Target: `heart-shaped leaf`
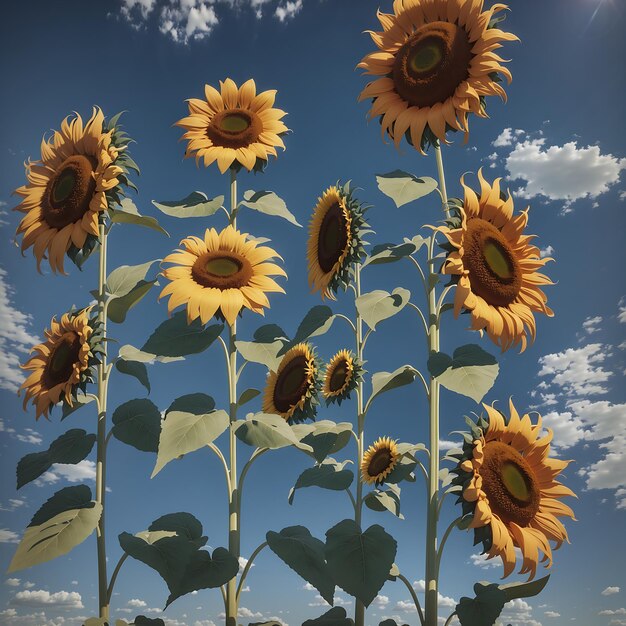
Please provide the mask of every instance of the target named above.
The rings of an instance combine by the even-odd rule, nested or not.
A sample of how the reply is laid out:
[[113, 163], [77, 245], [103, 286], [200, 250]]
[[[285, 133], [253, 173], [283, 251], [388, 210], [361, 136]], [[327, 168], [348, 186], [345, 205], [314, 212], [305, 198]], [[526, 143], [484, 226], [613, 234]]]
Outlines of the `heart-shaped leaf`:
[[433, 178], [427, 177], [423, 177], [419, 178], [409, 173], [400, 170], [396, 170], [387, 174], [377, 175], [376, 178], [379, 188], [382, 192], [393, 200], [397, 207], [399, 207], [429, 194], [437, 188], [437, 182]]
[[210, 199], [203, 193], [198, 191], [194, 191], [181, 200], [166, 201], [158, 202], [153, 200], [152, 203], [156, 208], [167, 215], [180, 218], [199, 217], [208, 217], [216, 213], [222, 205], [224, 200], [224, 196], [218, 196], [214, 199]]

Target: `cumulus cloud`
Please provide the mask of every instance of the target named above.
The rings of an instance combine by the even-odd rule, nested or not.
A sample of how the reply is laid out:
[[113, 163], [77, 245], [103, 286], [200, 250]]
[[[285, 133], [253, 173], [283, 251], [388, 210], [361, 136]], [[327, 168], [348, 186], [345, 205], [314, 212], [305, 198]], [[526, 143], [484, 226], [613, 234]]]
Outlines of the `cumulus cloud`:
[[280, 5], [276, 8], [275, 15], [279, 20], [280, 22], [284, 22], [290, 19], [293, 19], [298, 12], [302, 9], [303, 4], [302, 0], [296, 0], [294, 1], [288, 1], [284, 4]]
[[7, 529], [0, 529], [0, 543], [19, 543], [19, 535], [14, 532]]
[[164, 6], [161, 11], [159, 28], [160, 32], [169, 36], [173, 41], [186, 44], [191, 40], [200, 40], [209, 36], [213, 28], [219, 21], [213, 5], [197, 0], [175, 0], [172, 4]]
[[80, 609], [84, 608], [80, 593], [76, 592], [59, 591], [54, 593], [44, 590], [25, 590], [17, 593], [11, 601], [12, 604], [16, 605], [32, 607], [45, 607], [59, 609]]
[[596, 316], [592, 317], [587, 317], [582, 325], [584, 330], [587, 334], [592, 334], [600, 330], [599, 326], [603, 319], [601, 316]]
[[[520, 136], [524, 134], [524, 131], [520, 129], [516, 129], [514, 132], [512, 128], [505, 128], [500, 134], [491, 144], [495, 147], [502, 147], [511, 146], [516, 140]], [[495, 160], [497, 157], [497, 153], [493, 153], [489, 158], [491, 160]]]
[[550, 245], [549, 245], [545, 247], [547, 248], [540, 249], [540, 257], [543, 258], [547, 257], [551, 257], [553, 256], [555, 252], [554, 248]]
[[616, 594], [620, 592], [620, 587], [618, 586], [610, 586], [606, 588], [601, 592], [601, 595], [606, 596]]
[[72, 483], [81, 482], [85, 480], [95, 480], [96, 476], [96, 466], [95, 462], [88, 460], [84, 460], [77, 464], [53, 464], [50, 469], [34, 482], [38, 486], [43, 486], [46, 484], [54, 484], [62, 480]]

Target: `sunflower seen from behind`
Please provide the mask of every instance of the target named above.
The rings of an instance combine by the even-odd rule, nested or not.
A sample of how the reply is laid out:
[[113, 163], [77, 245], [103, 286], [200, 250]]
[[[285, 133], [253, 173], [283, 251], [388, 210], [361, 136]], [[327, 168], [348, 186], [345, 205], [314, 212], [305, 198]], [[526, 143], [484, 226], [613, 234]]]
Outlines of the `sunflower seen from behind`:
[[342, 401], [349, 398], [351, 392], [355, 389], [362, 378], [362, 368], [355, 356], [352, 352], [344, 349], [337, 352], [330, 360], [325, 369], [322, 393], [326, 401], [327, 406], [335, 402], [340, 405]]
[[181, 138], [187, 140], [186, 157], [196, 156], [196, 163], [202, 161], [206, 168], [216, 161], [221, 174], [231, 168], [238, 171], [242, 166], [249, 171], [263, 169], [267, 163], [270, 155], [277, 157], [276, 147], [285, 148], [281, 137], [289, 130], [281, 120], [287, 113], [274, 107], [276, 89], [257, 93], [255, 81], [251, 79], [242, 84], [239, 88], [231, 78], [220, 82], [220, 91], [209, 85], [205, 85], [205, 99], [192, 98], [188, 100], [189, 115], [175, 123], [186, 131]]
[[388, 437], [381, 437], [374, 442], [364, 453], [360, 465], [362, 479], [364, 483], [378, 485], [382, 484], [391, 473], [396, 466], [402, 455], [400, 453], [397, 446], [397, 442]]
[[100, 225], [105, 220], [106, 212], [124, 196], [122, 185], [129, 185], [128, 174], [130, 169], [136, 169], [136, 164], [124, 153], [130, 139], [116, 127], [118, 115], [107, 123], [101, 110], [95, 107], [92, 115], [84, 124], [80, 114], [62, 121], [60, 130], [41, 142], [41, 160], [26, 162], [27, 184], [15, 190], [15, 194], [22, 197], [21, 203], [14, 209], [25, 214], [15, 233], [22, 236], [21, 250], [32, 247], [39, 271], [42, 260], [47, 256], [53, 272], [64, 273], [64, 257], [66, 253], [78, 266], [97, 245]]
[[470, 313], [472, 330], [485, 330], [492, 341], [504, 350], [519, 345], [522, 352], [537, 334], [534, 313], [542, 313], [552, 318], [554, 312], [546, 305], [547, 297], [540, 287], [553, 284], [551, 280], [539, 271], [551, 258], [540, 258], [540, 250], [529, 242], [535, 237], [523, 233], [528, 221], [528, 209], [515, 216], [512, 196], [501, 193], [499, 178], [490, 185], [478, 171], [481, 191], [479, 196], [461, 180], [464, 191], [463, 205], [457, 208], [458, 214], [447, 225], [438, 229], [448, 240], [446, 247], [449, 252], [441, 272], [451, 275], [456, 282], [454, 306], [455, 318], [462, 309]]
[[242, 233], [230, 225], [218, 233], [214, 228], [206, 229], [203, 239], [192, 235], [180, 241], [181, 248], [163, 259], [163, 264], [172, 264], [161, 272], [171, 282], [160, 292], [159, 299], [169, 296], [168, 313], [182, 305], [186, 306], [188, 324], [199, 318], [204, 325], [215, 315], [222, 316], [231, 326], [244, 307], [262, 315], [270, 305], [266, 294], [275, 292], [285, 293], [271, 276], [287, 276], [283, 269], [271, 261], [280, 257], [276, 251], [266, 246], [260, 246], [255, 240], [248, 240], [248, 233]]
[[313, 291], [320, 291], [322, 298], [334, 299], [339, 289], [346, 290], [353, 276], [355, 264], [361, 262], [365, 255], [362, 232], [367, 226], [364, 217], [365, 207], [354, 198], [349, 185], [329, 187], [318, 200], [313, 212], [309, 227], [309, 236], [307, 246], [308, 274], [309, 285]]
[[94, 319], [90, 318], [90, 309], [84, 309], [79, 311], [64, 313], [59, 322], [53, 317], [49, 329], [44, 330], [46, 341], [33, 347], [30, 353], [34, 353], [21, 368], [31, 372], [22, 385], [18, 393], [25, 391], [23, 406], [25, 411], [27, 403], [31, 400], [36, 412], [36, 420], [42, 415], [48, 419], [50, 409], [56, 404], [61, 402], [72, 407], [79, 389], [84, 392], [88, 383], [94, 382], [94, 367], [99, 363], [98, 354], [102, 352], [102, 334], [100, 324]]
[[502, 59], [495, 51], [501, 47], [501, 42], [518, 40], [516, 36], [497, 27], [502, 18], [497, 15], [507, 5], [497, 4], [483, 12], [483, 0], [394, 0], [393, 14], [377, 13], [383, 31], [369, 32], [378, 50], [365, 56], [358, 65], [365, 73], [379, 77], [365, 87], [358, 99], [373, 99], [369, 118], [380, 117], [382, 135], [388, 134], [398, 147], [403, 137], [416, 149], [423, 153], [428, 146], [436, 141], [446, 141], [446, 132], [461, 130], [468, 134], [468, 117], [470, 113], [487, 118], [485, 103], [486, 96], [498, 95], [506, 101], [506, 94], [500, 83], [500, 74], [510, 83], [512, 78]]
[[462, 451], [459, 455], [453, 484], [463, 487], [457, 502], [462, 503], [463, 513], [473, 515], [469, 528], [474, 529], [475, 544], [481, 542], [488, 559], [501, 557], [504, 567], [504, 578], [512, 573], [516, 565], [515, 546], [523, 553], [520, 574], [529, 574], [529, 580], [535, 576], [540, 554], [547, 568], [552, 564], [552, 548], [549, 542], [554, 541], [556, 550], [569, 536], [559, 517], [575, 518], [572, 509], [561, 501], [560, 497], [576, 495], [556, 479], [571, 462], [549, 457], [553, 434], [549, 428], [543, 437], [541, 416], [533, 425], [529, 414], [520, 417], [511, 400], [508, 419], [494, 407], [483, 404], [488, 418], [480, 417], [476, 423], [469, 420], [471, 434], [466, 435]]
[[314, 419], [318, 402], [318, 395], [321, 384], [320, 377], [320, 365], [312, 347], [306, 343], [299, 343], [286, 352], [278, 366], [276, 371], [270, 371], [266, 384], [263, 403], [263, 412], [279, 415], [290, 424], [298, 423], [310, 419]]

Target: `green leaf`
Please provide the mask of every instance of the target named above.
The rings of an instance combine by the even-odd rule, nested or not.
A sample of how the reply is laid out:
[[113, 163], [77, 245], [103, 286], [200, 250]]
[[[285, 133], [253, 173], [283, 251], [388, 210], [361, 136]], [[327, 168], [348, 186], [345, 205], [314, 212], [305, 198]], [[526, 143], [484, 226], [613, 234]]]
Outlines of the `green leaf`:
[[326, 532], [325, 556], [334, 582], [349, 594], [361, 600], [366, 607], [370, 605], [386, 581], [397, 551], [397, 542], [379, 525], [373, 525], [363, 533], [357, 523], [347, 518]]
[[262, 448], [277, 449], [288, 446], [293, 445], [305, 451], [312, 451], [311, 446], [305, 444], [300, 441], [289, 424], [280, 416], [272, 414], [257, 413], [243, 420], [239, 420], [234, 423], [235, 433], [239, 439], [250, 446]]
[[329, 604], [333, 603], [335, 586], [325, 561], [324, 551], [325, 547], [323, 542], [312, 536], [309, 530], [302, 526], [292, 526], [283, 529], [278, 533], [270, 531], [266, 534], [267, 543], [271, 550], [296, 573], [316, 588], [320, 594]]
[[87, 538], [97, 526], [102, 512], [102, 506], [91, 499], [91, 489], [82, 485], [63, 489], [53, 495], [37, 512], [26, 530], [8, 569], [9, 573], [27, 568], [51, 560], [67, 553]]
[[192, 320], [191, 324], [187, 324], [186, 311], [180, 311], [164, 322], [155, 330], [141, 349], [143, 351], [160, 356], [177, 357], [200, 353], [207, 349], [217, 338], [223, 330], [223, 324], [214, 324], [205, 329], [199, 319]]
[[404, 365], [392, 372], [381, 372], [375, 373], [372, 377], [372, 393], [366, 405], [369, 405], [379, 395], [392, 389], [412, 383], [415, 379], [417, 375], [417, 370], [409, 365]]
[[49, 446], [48, 450], [26, 455], [17, 463], [17, 489], [36, 479], [44, 473], [55, 463], [70, 464], [78, 464], [88, 456], [91, 451], [96, 440], [96, 434], [87, 434], [85, 430], [79, 429], [71, 429], [59, 437]]
[[278, 216], [297, 226], [301, 226], [297, 221], [292, 213], [288, 210], [284, 201], [273, 192], [267, 191], [256, 191], [249, 190], [244, 193], [244, 199], [240, 204], [249, 208], [271, 216]]
[[113, 323], [123, 323], [129, 310], [142, 300], [156, 283], [156, 280], [150, 281], [140, 280], [129, 293], [124, 296], [112, 299], [109, 303], [107, 309], [107, 316]]
[[492, 626], [500, 614], [506, 602], [506, 597], [504, 592], [499, 589], [497, 584], [481, 583], [477, 583], [473, 586], [477, 597], [471, 599], [467, 597], [462, 597], [456, 607], [457, 616], [462, 626]]
[[319, 464], [330, 454], [339, 451], [349, 443], [352, 432], [352, 424], [348, 422], [336, 423], [329, 420], [322, 420], [311, 424], [299, 424], [292, 427], [297, 433], [303, 426], [310, 429], [301, 439], [302, 443], [309, 445], [312, 449], [312, 455]]
[[154, 362], [168, 363], [171, 362], [184, 360], [183, 356], [175, 357], [170, 357], [162, 356], [151, 353], [145, 352], [129, 344], [126, 344], [119, 349], [118, 354], [118, 359], [122, 359], [128, 361], [133, 361], [150, 364]]
[[342, 607], [334, 607], [318, 618], [305, 621], [301, 626], [354, 626], [354, 621], [350, 618], [348, 618], [345, 609]]
[[504, 593], [507, 602], [518, 598], [525, 598], [538, 595], [545, 587], [550, 577], [549, 575], [548, 575], [540, 579], [536, 579], [529, 582], [515, 582], [502, 585], [499, 585], [499, 589]]
[[411, 295], [409, 291], [403, 288], [395, 288], [391, 294], [386, 291], [380, 290], [376, 290], [363, 295], [356, 299], [355, 304], [360, 315], [370, 328], [374, 330], [378, 323], [399, 313], [409, 301]]
[[401, 244], [397, 244], [387, 243], [374, 246], [362, 266], [396, 262], [411, 255], [417, 251], [427, 240], [417, 235], [414, 239], [418, 241], [408, 240]]
[[269, 370], [276, 371], [281, 360], [277, 355], [279, 351], [284, 345], [284, 341], [279, 340], [269, 343], [259, 342], [255, 341], [251, 342], [241, 341], [236, 341], [236, 348], [246, 361], [265, 365]]
[[136, 378], [146, 389], [149, 394], [151, 389], [146, 366], [144, 363], [137, 361], [130, 361], [119, 359], [115, 363], [115, 367], [119, 372]]
[[389, 511], [400, 519], [404, 519], [404, 517], [400, 512], [400, 489], [394, 485], [389, 485], [387, 490], [383, 490], [377, 489], [367, 494], [364, 499], [365, 505], [372, 510], [381, 512], [385, 511]]
[[134, 622], [134, 626], [165, 626], [164, 620], [160, 618], [155, 618], [153, 619], [140, 615], [135, 618]]
[[303, 488], [314, 486], [326, 489], [338, 491], [342, 491], [348, 488], [352, 483], [354, 476], [352, 471], [344, 468], [349, 461], [339, 463], [332, 459], [327, 459], [321, 464], [305, 470], [299, 476], [294, 486], [290, 491], [288, 501], [292, 505], [296, 490]]
[[76, 398], [72, 400], [72, 406], [63, 402], [62, 409], [61, 421], [65, 419], [74, 412], [79, 409], [94, 401], [96, 399], [92, 396], [87, 396], [84, 394], [78, 394]]
[[469, 344], [460, 347], [455, 350], [452, 358], [443, 353], [434, 353], [429, 357], [428, 366], [430, 373], [446, 388], [457, 393], [467, 396], [479, 403], [494, 384], [499, 371], [499, 366], [495, 358], [476, 344]]
[[419, 178], [409, 173], [400, 170], [396, 170], [387, 174], [377, 175], [376, 177], [379, 189], [386, 195], [392, 199], [398, 208], [399, 207], [429, 194], [437, 188], [437, 183], [433, 178], [427, 177], [423, 177]]
[[130, 198], [124, 198], [121, 202], [115, 209], [109, 207], [109, 212], [112, 223], [123, 223], [136, 225], [146, 227], [169, 236], [168, 232], [162, 228], [156, 218], [149, 216], [145, 216], [140, 214], [136, 206]]
[[[191, 541], [201, 540], [203, 528], [199, 520], [189, 513], [183, 512], [177, 512], [164, 515], [153, 521], [148, 530], [151, 534], [167, 532], [174, 532], [177, 536], [184, 537]], [[201, 541], [198, 546], [204, 545], [205, 542]]]
[[258, 328], [254, 333], [254, 341], [262, 343], [271, 343], [279, 339], [283, 339], [287, 342], [288, 337], [281, 327], [275, 324], [267, 324]]
[[125, 296], [131, 292], [136, 287], [140, 281], [145, 281], [146, 276], [151, 267], [157, 260], [153, 260], [143, 264], [132, 266], [123, 265], [111, 272], [107, 279], [106, 286], [106, 290], [111, 296], [116, 298]]
[[174, 459], [195, 451], [211, 443], [229, 427], [229, 416], [224, 410], [216, 410], [199, 414], [174, 410], [170, 407], [161, 428], [161, 433], [158, 445], [158, 456], [151, 478], [157, 475], [165, 465]]
[[248, 388], [242, 392], [238, 400], [237, 405], [241, 407], [242, 406], [256, 397], [261, 394], [260, 390], [253, 388]]
[[310, 309], [301, 322], [296, 332], [294, 339], [285, 345], [278, 353], [279, 356], [284, 354], [292, 347], [307, 340], [312, 337], [321, 335], [327, 332], [330, 328], [335, 318], [330, 307], [323, 305], [317, 305]]
[[172, 411], [191, 413], [195, 415], [202, 415], [212, 412], [215, 408], [215, 400], [210, 396], [203, 393], [194, 393], [181, 396], [173, 401], [166, 411], [165, 414], [165, 418]]
[[202, 192], [195, 191], [190, 194], [181, 200], [167, 201], [157, 202], [153, 200], [152, 203], [156, 208], [167, 215], [180, 218], [199, 217], [207, 217], [216, 213], [222, 205], [224, 200], [224, 196], [218, 196], [214, 199], [210, 199]]
[[113, 425], [112, 432], [116, 439], [141, 451], [152, 452], [158, 452], [159, 436], [161, 425], [161, 415], [157, 406], [148, 399], [135, 399], [126, 402], [118, 407], [114, 412], [112, 418]]

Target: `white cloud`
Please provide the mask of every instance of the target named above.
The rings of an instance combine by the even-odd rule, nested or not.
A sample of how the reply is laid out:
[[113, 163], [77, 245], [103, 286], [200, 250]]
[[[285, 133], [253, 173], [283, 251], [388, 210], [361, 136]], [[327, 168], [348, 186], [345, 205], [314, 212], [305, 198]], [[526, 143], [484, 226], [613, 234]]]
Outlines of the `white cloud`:
[[0, 543], [19, 543], [19, 535], [14, 532], [7, 529], [0, 529]]
[[553, 256], [555, 251], [553, 247], [549, 245], [544, 248], [540, 250], [540, 257], [543, 258], [547, 257], [551, 257]]
[[20, 584], [20, 579], [16, 578], [8, 578], [4, 583], [10, 586], [19, 586]]
[[389, 597], [384, 595], [378, 594], [380, 595], [377, 595], [373, 602], [374, 607], [381, 609], [385, 608], [389, 603]]
[[146, 602], [142, 600], [133, 598], [126, 603], [130, 607], [134, 607], [138, 608], [147, 606]]
[[614, 610], [603, 610], [598, 613], [600, 615], [626, 615], [626, 608], [622, 608], [624, 607]]
[[24, 377], [19, 367], [20, 361], [25, 360], [20, 357], [20, 353], [27, 354], [32, 347], [39, 342], [38, 338], [30, 334], [29, 330], [32, 320], [31, 316], [18, 310], [13, 303], [14, 290], [7, 282], [7, 272], [0, 267], [0, 388], [16, 392], [23, 381]]
[[[515, 135], [520, 135], [524, 131], [516, 130], [514, 135], [512, 128], [505, 128], [500, 134], [491, 144], [495, 147], [502, 147], [511, 146], [515, 140]], [[493, 153], [496, 157], [497, 157], [497, 153]], [[490, 158], [492, 160], [496, 160]]]
[[603, 319], [601, 316], [596, 316], [592, 317], [587, 317], [582, 325], [584, 330], [588, 334], [592, 334], [600, 330], [599, 326]]
[[130, 21], [133, 21], [135, 13], [145, 20], [150, 14], [154, 8], [156, 0], [122, 0], [121, 14]]
[[46, 607], [58, 609], [80, 609], [84, 608], [80, 593], [76, 592], [59, 591], [52, 594], [45, 590], [39, 590], [31, 591], [27, 590], [18, 592], [10, 602], [15, 605], [34, 607]]
[[85, 480], [95, 480], [96, 476], [96, 466], [95, 462], [88, 460], [84, 460], [77, 464], [53, 464], [50, 469], [34, 482], [38, 486], [43, 486], [49, 483], [54, 484], [61, 480], [64, 480], [71, 483], [81, 482]]
[[201, 0], [174, 0], [171, 4], [164, 6], [161, 11], [159, 28], [160, 32], [170, 36], [175, 42], [187, 44], [191, 40], [200, 40], [206, 38], [211, 32], [213, 28], [219, 21], [213, 6]]
[[[9, 499], [7, 506], [0, 505], [0, 510], [5, 511], [11, 512], [25, 505], [27, 501], [19, 499]], [[1, 427], [0, 430], [4, 430]]]
[[441, 451], [444, 451], [449, 450], [453, 448], [457, 448], [461, 447], [461, 443], [459, 442], [455, 442], [447, 440], [439, 440], [439, 447]]
[[559, 613], [554, 611], [548, 610], [550, 611], [545, 611], [545, 615], [548, 617], [559, 617], [562, 615]]
[[626, 297], [622, 297], [619, 302], [619, 306], [618, 319], [620, 323], [626, 323]]
[[302, 8], [303, 4], [302, 0], [296, 0], [294, 1], [288, 1], [284, 4], [277, 7], [275, 12], [275, 16], [279, 19], [280, 22], [284, 22], [290, 19], [292, 19], [299, 13]]
[[601, 595], [606, 596], [615, 594], [620, 592], [620, 587], [618, 586], [610, 586], [606, 588], [601, 592]]
[[194, 626], [216, 626], [214, 622], [211, 620], [206, 619], [208, 620], [197, 620], [194, 622]]

